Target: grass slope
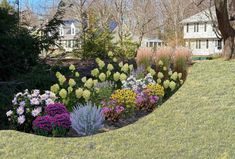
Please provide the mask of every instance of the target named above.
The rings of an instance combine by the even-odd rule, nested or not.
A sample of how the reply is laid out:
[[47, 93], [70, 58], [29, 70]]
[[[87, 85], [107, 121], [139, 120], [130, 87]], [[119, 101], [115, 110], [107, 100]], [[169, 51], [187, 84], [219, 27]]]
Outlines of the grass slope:
[[0, 131], [0, 158], [4, 159], [9, 158], [72, 158], [97, 159], [114, 158], [116, 159], [123, 158], [127, 159], [160, 158], [235, 158], [235, 79], [235, 63], [217, 60], [202, 62], [194, 65], [186, 82], [179, 91], [152, 114], [140, 120], [134, 124], [115, 131], [82, 138], [48, 138], [12, 131]]

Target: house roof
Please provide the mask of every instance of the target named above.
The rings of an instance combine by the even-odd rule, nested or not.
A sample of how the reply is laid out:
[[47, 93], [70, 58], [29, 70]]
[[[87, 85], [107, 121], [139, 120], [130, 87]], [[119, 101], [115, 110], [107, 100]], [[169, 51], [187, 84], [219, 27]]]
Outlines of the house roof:
[[[185, 19], [180, 22], [181, 23], [188, 23], [203, 22], [209, 22], [213, 20], [214, 19], [216, 19], [216, 16], [215, 7], [210, 7], [212, 8], [209, 8], [198, 13]], [[212, 14], [212, 19], [211, 17]]]
[[63, 24], [66, 26], [70, 26], [72, 24], [76, 25], [75, 26], [79, 24], [79, 21], [75, 19], [69, 19], [67, 20], [63, 20]]

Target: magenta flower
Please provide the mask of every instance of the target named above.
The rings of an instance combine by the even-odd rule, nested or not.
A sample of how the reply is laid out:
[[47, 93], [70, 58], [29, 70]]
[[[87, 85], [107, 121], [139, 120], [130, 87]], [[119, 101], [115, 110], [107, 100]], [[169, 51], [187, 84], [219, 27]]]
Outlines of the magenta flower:
[[67, 129], [69, 129], [71, 125], [70, 116], [68, 113], [63, 113], [65, 114], [58, 114], [54, 116], [53, 123], [53, 127], [59, 127]]
[[48, 115], [53, 117], [58, 114], [62, 114], [67, 113], [68, 115], [68, 112], [66, 108], [63, 104], [59, 103], [53, 103], [55, 104], [50, 104], [46, 107], [45, 111]]
[[52, 130], [52, 123], [54, 123], [54, 119], [51, 117], [47, 115], [45, 116], [38, 116], [33, 122], [33, 128], [34, 130], [39, 129], [43, 130], [47, 132], [51, 132]]

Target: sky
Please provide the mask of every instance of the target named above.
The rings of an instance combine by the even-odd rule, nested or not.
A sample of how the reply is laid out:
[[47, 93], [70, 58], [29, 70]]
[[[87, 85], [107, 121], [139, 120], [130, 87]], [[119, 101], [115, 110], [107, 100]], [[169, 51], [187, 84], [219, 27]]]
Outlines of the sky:
[[[55, 4], [57, 0], [23, 0], [19, 0], [20, 4], [20, 10], [24, 10], [26, 6], [30, 6], [31, 9], [35, 12], [40, 13], [38, 12], [43, 12], [43, 8], [45, 8], [45, 4], [49, 5], [48, 6], [48, 7], [53, 4], [53, 1], [54, 1]], [[7, 0], [13, 5], [14, 5], [17, 0]]]

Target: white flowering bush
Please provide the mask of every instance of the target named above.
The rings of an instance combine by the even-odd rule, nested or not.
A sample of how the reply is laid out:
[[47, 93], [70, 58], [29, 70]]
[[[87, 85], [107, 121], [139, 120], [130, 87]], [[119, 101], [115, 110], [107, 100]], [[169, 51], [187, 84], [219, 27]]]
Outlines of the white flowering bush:
[[136, 79], [136, 77], [132, 75], [127, 78], [127, 80], [123, 81], [122, 82], [122, 88], [124, 89], [128, 89], [132, 90], [136, 92], [140, 92], [147, 87], [148, 84], [154, 84], [156, 83], [154, 79], [153, 80], [153, 76], [149, 73], [150, 74], [147, 74], [144, 78]]
[[38, 116], [42, 115], [44, 111], [44, 109], [48, 104], [52, 104], [57, 98], [55, 94], [50, 91], [45, 91], [44, 94], [40, 94], [40, 90], [32, 90], [34, 91], [30, 92], [27, 90], [23, 91], [25, 92], [20, 92], [15, 95], [13, 101], [12, 99], [13, 108], [6, 113], [7, 116], [12, 128], [22, 131], [26, 132], [30, 132], [32, 129], [32, 123], [34, 119]]

